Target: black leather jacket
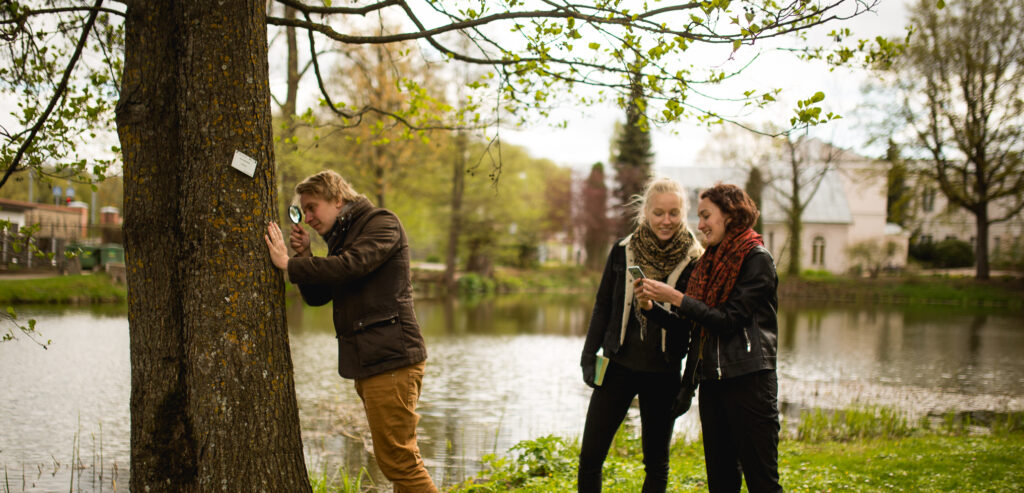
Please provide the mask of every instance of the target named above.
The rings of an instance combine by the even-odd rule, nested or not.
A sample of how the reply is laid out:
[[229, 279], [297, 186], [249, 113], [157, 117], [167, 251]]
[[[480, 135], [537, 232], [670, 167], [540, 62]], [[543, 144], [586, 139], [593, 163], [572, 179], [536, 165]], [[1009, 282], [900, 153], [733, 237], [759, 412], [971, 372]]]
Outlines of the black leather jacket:
[[[657, 306], [646, 314], [649, 319], [659, 320], [660, 326], [693, 333], [687, 358], [688, 368], [684, 378], [698, 378], [702, 380], [718, 380], [735, 377], [762, 370], [776, 368], [777, 350], [777, 290], [778, 280], [773, 258], [764, 247], [756, 247], [744, 258], [734, 287], [724, 303], [714, 309], [690, 297], [684, 297], [680, 306], [673, 306], [671, 313]], [[707, 332], [707, 337], [701, 349], [701, 328]], [[691, 368], [690, 362], [697, 364], [697, 368]]]

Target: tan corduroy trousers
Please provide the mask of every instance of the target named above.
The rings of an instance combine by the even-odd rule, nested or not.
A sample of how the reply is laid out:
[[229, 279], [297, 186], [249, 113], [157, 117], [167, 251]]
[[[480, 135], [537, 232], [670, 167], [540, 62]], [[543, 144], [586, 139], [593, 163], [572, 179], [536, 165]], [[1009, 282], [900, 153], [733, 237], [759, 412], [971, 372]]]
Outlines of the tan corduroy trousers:
[[363, 402], [373, 443], [375, 458], [382, 472], [393, 484], [395, 493], [433, 493], [437, 492], [421, 457], [416, 438], [416, 428], [420, 417], [415, 411], [420, 395], [425, 366], [425, 361], [405, 367], [389, 371], [366, 378], [355, 380], [355, 389]]

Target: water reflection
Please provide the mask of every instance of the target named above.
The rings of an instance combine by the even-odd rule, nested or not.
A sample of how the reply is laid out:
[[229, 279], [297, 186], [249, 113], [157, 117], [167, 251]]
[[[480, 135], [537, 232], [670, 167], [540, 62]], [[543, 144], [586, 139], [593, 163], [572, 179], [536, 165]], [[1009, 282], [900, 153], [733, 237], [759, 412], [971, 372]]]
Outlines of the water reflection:
[[[0, 464], [6, 468], [4, 486], [11, 491], [127, 491], [130, 377], [128, 327], [125, 307], [105, 307], [83, 308], [49, 308], [19, 307], [19, 319], [35, 318], [42, 338], [54, 341], [44, 350], [22, 337], [19, 341], [0, 344]], [[72, 471], [72, 458], [77, 456], [83, 467]]]
[[[590, 296], [532, 295], [471, 300], [419, 300], [417, 309], [430, 353], [421, 401], [420, 446], [431, 473], [439, 483], [452, 484], [479, 470], [482, 454], [503, 452], [519, 441], [550, 433], [572, 437], [581, 434], [589, 390], [581, 381], [578, 358], [592, 303]], [[857, 403], [894, 406], [916, 415], [951, 411], [1024, 410], [1024, 316], [1018, 313], [956, 310], [951, 308], [829, 307], [785, 304], [780, 313], [780, 398], [788, 422], [806, 407], [842, 408]], [[114, 491], [127, 491], [129, 366], [127, 322], [123, 308], [22, 309], [21, 314], [37, 318], [43, 335], [55, 342], [45, 351], [26, 341], [0, 344], [0, 417], [0, 464], [6, 465], [11, 491], [33, 491]], [[372, 458], [361, 405], [350, 381], [337, 377], [337, 349], [329, 308], [310, 308], [292, 302], [288, 315], [304, 444], [312, 472], [331, 471], [339, 464], [354, 472], [365, 466], [379, 484], [382, 480]], [[699, 424], [693, 411], [677, 423], [677, 433], [695, 438]], [[81, 468], [72, 482], [69, 466], [77, 438]], [[639, 421], [633, 409], [629, 422]]]
[[[526, 297], [509, 297], [481, 300], [442, 300], [417, 302], [417, 313], [425, 335], [429, 356], [420, 405], [420, 449], [435, 480], [449, 485], [480, 469], [479, 457], [488, 453], [501, 453], [519, 441], [547, 434], [578, 435], [581, 431], [589, 392], [579, 379], [578, 356], [590, 309], [589, 302], [578, 296], [546, 296], [539, 300]], [[305, 309], [289, 318], [296, 370], [296, 382], [306, 435], [326, 436], [325, 426], [338, 426], [337, 420], [313, 415], [326, 408], [336, 416], [356, 416], [347, 441], [354, 443], [370, 442], [352, 384], [336, 376], [337, 352], [328, 310]], [[378, 480], [380, 476], [368, 456], [359, 461], [338, 455], [339, 447], [312, 448], [316, 462], [324, 464], [343, 462], [352, 467], [366, 466]]]

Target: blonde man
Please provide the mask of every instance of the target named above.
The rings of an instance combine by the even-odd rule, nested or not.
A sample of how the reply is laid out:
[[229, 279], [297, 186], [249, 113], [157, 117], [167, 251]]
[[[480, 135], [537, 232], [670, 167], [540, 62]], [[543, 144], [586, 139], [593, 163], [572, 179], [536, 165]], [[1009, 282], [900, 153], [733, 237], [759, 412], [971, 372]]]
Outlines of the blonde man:
[[300, 225], [293, 225], [288, 242], [296, 253], [289, 258], [280, 227], [272, 222], [265, 237], [273, 264], [287, 273], [291, 282], [297, 284], [304, 300], [311, 305], [318, 306], [333, 302], [333, 318], [339, 344], [339, 375], [352, 380], [363, 403], [371, 433], [376, 461], [387, 478], [393, 483], [395, 493], [437, 492], [421, 458], [416, 439], [416, 427], [419, 417], [415, 410], [420, 394], [427, 353], [413, 307], [409, 247], [406, 234], [397, 216], [390, 211], [373, 206], [368, 199], [358, 193], [337, 173], [327, 170], [308, 177], [295, 188], [307, 224], [325, 239], [329, 248], [325, 258], [311, 255], [309, 235]]

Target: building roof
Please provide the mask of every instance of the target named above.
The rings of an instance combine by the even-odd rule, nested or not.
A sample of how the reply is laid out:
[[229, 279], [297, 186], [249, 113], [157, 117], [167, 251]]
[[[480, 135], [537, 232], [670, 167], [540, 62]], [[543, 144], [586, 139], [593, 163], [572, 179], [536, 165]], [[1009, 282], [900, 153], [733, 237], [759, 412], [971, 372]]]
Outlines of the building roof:
[[62, 213], [66, 213], [78, 215], [81, 214], [81, 210], [77, 208], [70, 208], [65, 206], [28, 202], [8, 199], [0, 198], [0, 209], [20, 211], [35, 210], [44, 210]]
[[[687, 189], [690, 209], [689, 219], [696, 222], [696, 203], [700, 192], [719, 182], [734, 184], [743, 188], [746, 182], [748, 173], [745, 169], [730, 167], [714, 167], [678, 166], [676, 167], [659, 167], [655, 173], [676, 180]], [[833, 169], [828, 171], [816, 194], [812, 198], [803, 215], [803, 223], [838, 224], [852, 224], [853, 217], [839, 173]], [[784, 211], [780, 204], [784, 198], [771, 187], [765, 187], [761, 207], [762, 220], [767, 223], [786, 223]]]

